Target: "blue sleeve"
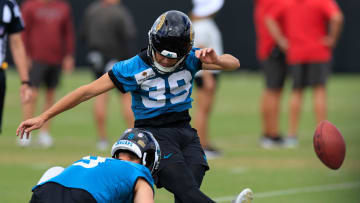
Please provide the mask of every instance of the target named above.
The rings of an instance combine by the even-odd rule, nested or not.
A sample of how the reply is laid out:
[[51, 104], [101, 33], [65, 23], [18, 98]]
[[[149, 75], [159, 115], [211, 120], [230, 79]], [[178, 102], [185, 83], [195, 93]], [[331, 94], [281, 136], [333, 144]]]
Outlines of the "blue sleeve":
[[140, 169], [141, 171], [140, 175], [136, 178], [139, 179], [137, 178], [142, 178], [150, 185], [154, 192], [154, 181], [148, 168], [144, 167]]
[[134, 163], [127, 163], [136, 168], [132, 168], [132, 174], [131, 172], [132, 178], [130, 179], [132, 179], [134, 187], [135, 187], [137, 180], [140, 178], [144, 179], [151, 187], [154, 192], [154, 181], [149, 169], [144, 166], [140, 164]]
[[194, 74], [200, 70], [202, 69], [202, 63], [195, 55], [195, 51], [200, 49], [198, 48], [193, 48], [190, 52], [187, 58], [185, 64], [186, 62], [186, 65], [190, 71]]
[[134, 77], [134, 70], [136, 66], [137, 62], [137, 56], [133, 57], [133, 58], [116, 63], [113, 67], [111, 71], [109, 71], [109, 76], [115, 85], [120, 91], [124, 93], [136, 90], [138, 87], [137, 83]]

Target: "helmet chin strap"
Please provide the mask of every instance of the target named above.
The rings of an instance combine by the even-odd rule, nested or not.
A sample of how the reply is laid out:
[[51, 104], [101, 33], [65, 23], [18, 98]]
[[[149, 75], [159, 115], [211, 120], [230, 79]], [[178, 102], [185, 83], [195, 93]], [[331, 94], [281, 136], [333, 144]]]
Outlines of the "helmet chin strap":
[[154, 49], [152, 49], [152, 52], [153, 62], [155, 66], [160, 72], [161, 73], [169, 73], [175, 71], [176, 68], [182, 63], [185, 58], [185, 56], [178, 61], [174, 66], [169, 67], [165, 67], [160, 64], [156, 61]]

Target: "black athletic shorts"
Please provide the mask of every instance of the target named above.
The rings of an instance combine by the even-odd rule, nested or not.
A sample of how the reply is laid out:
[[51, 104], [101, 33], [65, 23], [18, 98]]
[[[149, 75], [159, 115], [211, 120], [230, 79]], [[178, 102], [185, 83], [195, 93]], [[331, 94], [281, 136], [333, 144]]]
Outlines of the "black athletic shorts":
[[[210, 169], [209, 168], [205, 154], [200, 144], [200, 141], [196, 129], [191, 128], [189, 124], [187, 127], [161, 128], [145, 128], [152, 133], [157, 140], [160, 146], [161, 152], [161, 159], [159, 169], [158, 171], [165, 167], [174, 163], [185, 163], [188, 165], [203, 165], [206, 170]], [[157, 187], [162, 187], [155, 173], [154, 179]]]
[[[200, 76], [196, 76], [194, 81], [197, 87], [197, 88], [201, 89], [203, 86], [203, 79], [202, 75], [198, 75]], [[219, 73], [214, 73], [210, 71], [211, 75], [215, 81], [215, 86], [217, 86], [217, 82], [219, 77]]]
[[6, 77], [5, 72], [4, 70], [0, 68], [0, 134], [2, 131], [2, 119], [4, 104], [5, 99], [6, 85]]
[[278, 49], [279, 48], [274, 48], [272, 52], [268, 58], [262, 62], [261, 66], [264, 73], [265, 78], [266, 86], [269, 89], [279, 89], [283, 88], [285, 81], [287, 73], [287, 67], [285, 54]]
[[308, 86], [312, 86], [313, 87], [319, 85], [325, 85], [329, 74], [330, 72], [330, 64], [328, 63], [314, 63], [310, 64], [300, 64], [289, 66], [290, 70], [293, 81], [293, 88], [296, 89], [300, 89], [304, 88]]
[[96, 203], [96, 201], [90, 193], [82, 189], [73, 188], [69, 188], [53, 182], [48, 182], [36, 188], [33, 192], [32, 199], [31, 197], [30, 203]]
[[58, 86], [62, 69], [61, 70], [61, 65], [50, 65], [35, 61], [33, 61], [32, 67], [29, 74], [30, 78], [31, 85], [38, 88], [43, 84], [44, 84], [46, 88], [51, 88], [49, 89], [55, 88]]

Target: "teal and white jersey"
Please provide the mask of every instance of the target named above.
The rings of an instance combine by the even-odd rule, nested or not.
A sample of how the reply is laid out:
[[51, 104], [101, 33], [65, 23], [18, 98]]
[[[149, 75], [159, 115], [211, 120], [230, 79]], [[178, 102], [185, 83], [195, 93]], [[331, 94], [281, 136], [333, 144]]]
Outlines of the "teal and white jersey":
[[37, 187], [47, 182], [54, 182], [70, 188], [76, 188], [86, 190], [93, 196], [96, 201], [100, 203], [104, 202], [109, 203], [129, 203], [133, 202], [133, 189], [134, 191], [136, 181], [140, 178], [145, 179], [152, 188], [154, 183], [154, 182], [149, 170], [149, 169], [142, 165], [136, 163], [110, 158], [91, 156], [87, 156], [75, 162], [70, 166], [66, 168], [63, 172], [47, 181], [35, 186], [33, 190]]
[[119, 89], [123, 92], [131, 92], [132, 96], [132, 108], [136, 120], [152, 118], [165, 113], [186, 111], [184, 110], [191, 108], [192, 97], [191, 99], [194, 75], [201, 69], [202, 63], [195, 55], [195, 51], [198, 48], [193, 48], [190, 52], [185, 61], [184, 65], [173, 72], [168, 74], [160, 74], [153, 70], [150, 64], [146, 60], [146, 51], [141, 53], [130, 59], [116, 63], [109, 73], [110, 78]]

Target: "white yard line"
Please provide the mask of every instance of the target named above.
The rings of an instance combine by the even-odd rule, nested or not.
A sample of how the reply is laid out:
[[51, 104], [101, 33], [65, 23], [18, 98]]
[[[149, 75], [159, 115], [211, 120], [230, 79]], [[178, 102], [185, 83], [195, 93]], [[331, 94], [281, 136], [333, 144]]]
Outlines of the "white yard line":
[[[281, 196], [299, 194], [307, 193], [320, 192], [337, 190], [350, 189], [356, 188], [360, 187], [360, 181], [356, 182], [347, 182], [338, 184], [322, 185], [316, 186], [312, 186], [300, 188], [296, 188], [284, 190], [280, 190], [267, 192], [256, 193], [256, 191], [252, 191], [254, 192], [254, 200], [256, 199], [270, 197]], [[224, 196], [226, 197], [221, 197], [213, 199], [217, 202], [225, 202], [233, 200], [235, 196]]]

